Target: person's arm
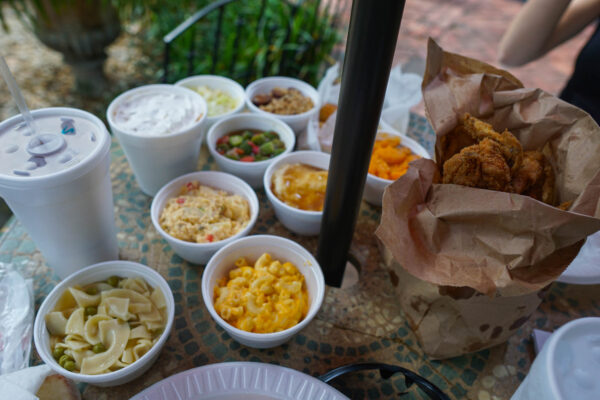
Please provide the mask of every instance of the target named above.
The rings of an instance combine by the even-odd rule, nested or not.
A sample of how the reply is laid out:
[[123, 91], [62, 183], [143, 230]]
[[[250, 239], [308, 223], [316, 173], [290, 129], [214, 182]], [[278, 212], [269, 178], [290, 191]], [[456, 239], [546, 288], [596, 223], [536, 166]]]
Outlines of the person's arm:
[[498, 54], [498, 59], [501, 64], [512, 66], [517, 66], [525, 64], [542, 56], [549, 51], [577, 34], [600, 15], [600, 0], [528, 0], [505, 33], [500, 43]]

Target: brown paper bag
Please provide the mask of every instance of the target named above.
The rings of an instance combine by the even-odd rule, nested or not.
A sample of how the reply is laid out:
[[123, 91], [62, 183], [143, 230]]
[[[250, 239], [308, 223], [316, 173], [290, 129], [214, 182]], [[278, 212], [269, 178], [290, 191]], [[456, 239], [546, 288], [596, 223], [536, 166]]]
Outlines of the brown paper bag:
[[456, 356], [490, 347], [503, 342], [526, 322], [539, 305], [542, 299], [541, 293], [537, 292], [516, 296], [501, 296], [489, 297], [468, 287], [438, 286], [415, 277], [399, 265], [385, 247], [381, 245], [381, 251], [386, 264], [396, 275], [398, 284], [396, 290], [407, 321], [417, 336], [425, 353], [433, 358], [442, 359]]
[[[398, 285], [400, 300], [426, 353], [437, 358], [447, 357], [491, 346], [506, 340], [514, 331], [511, 327], [517, 319], [530, 315], [540, 303], [537, 293], [560, 275], [577, 254], [586, 237], [600, 229], [600, 157], [600, 128], [587, 113], [538, 89], [524, 89], [519, 81], [510, 74], [478, 61], [444, 51], [430, 39], [423, 89], [426, 112], [436, 134], [436, 160], [449, 158], [448, 137], [465, 111], [493, 125], [496, 130], [509, 129], [521, 142], [525, 151], [543, 148], [553, 166], [556, 177], [556, 202], [574, 201], [569, 211], [564, 211], [526, 196], [457, 185], [433, 183], [442, 166], [430, 160], [414, 161], [404, 176], [386, 188], [383, 199], [382, 221], [376, 233], [394, 259], [399, 275], [412, 283]], [[470, 290], [470, 296], [459, 300], [453, 298], [452, 287]], [[492, 338], [491, 331], [480, 329], [487, 324], [501, 332]], [[495, 325], [488, 320], [491, 314], [497, 320]], [[482, 312], [481, 303], [489, 313]], [[410, 305], [421, 302], [417, 308]]]

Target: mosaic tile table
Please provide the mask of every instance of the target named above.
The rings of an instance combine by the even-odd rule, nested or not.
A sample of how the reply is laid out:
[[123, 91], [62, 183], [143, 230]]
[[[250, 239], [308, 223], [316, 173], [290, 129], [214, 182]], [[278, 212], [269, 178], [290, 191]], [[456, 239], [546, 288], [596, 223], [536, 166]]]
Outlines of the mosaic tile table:
[[[353, 251], [362, 265], [359, 283], [345, 289], [328, 288], [322, 308], [313, 323], [282, 347], [265, 350], [248, 349], [234, 341], [211, 319], [201, 299], [200, 282], [203, 266], [189, 264], [177, 256], [152, 227], [149, 212], [151, 199], [140, 191], [118, 142], [113, 141], [111, 174], [120, 250], [120, 258], [145, 264], [155, 269], [167, 279], [174, 293], [176, 308], [174, 329], [156, 364], [143, 376], [128, 384], [113, 389], [82, 385], [83, 399], [126, 399], [164, 378], [185, 370], [210, 363], [233, 361], [256, 361], [279, 364], [317, 376], [335, 367], [349, 363], [372, 361], [397, 364], [416, 371], [430, 380], [455, 399], [494, 400], [508, 400], [529, 369], [534, 354], [530, 334], [533, 328], [553, 330], [570, 320], [585, 316], [600, 315], [600, 286], [552, 285], [544, 301], [529, 321], [505, 344], [483, 351], [443, 361], [433, 361], [423, 354], [395, 300], [390, 275], [382, 263], [374, 235], [380, 216], [380, 210], [363, 202], [353, 241]], [[0, 262], [13, 262], [24, 276], [34, 278], [37, 307], [58, 281], [20, 224], [13, 218], [4, 229], [0, 237]], [[332, 383], [352, 399], [394, 399], [406, 389], [401, 375], [384, 380], [375, 372], [350, 375]], [[262, 191], [258, 191], [261, 207], [259, 218], [252, 234], [265, 233], [289, 237], [315, 253], [317, 244], [317, 237], [304, 238], [290, 233], [277, 220]], [[409, 134], [430, 150], [433, 146], [433, 134], [424, 118], [412, 116]], [[205, 170], [217, 168], [204, 148], [198, 167]], [[403, 399], [420, 399], [425, 397], [413, 387]], [[33, 351], [32, 363], [40, 363]]]

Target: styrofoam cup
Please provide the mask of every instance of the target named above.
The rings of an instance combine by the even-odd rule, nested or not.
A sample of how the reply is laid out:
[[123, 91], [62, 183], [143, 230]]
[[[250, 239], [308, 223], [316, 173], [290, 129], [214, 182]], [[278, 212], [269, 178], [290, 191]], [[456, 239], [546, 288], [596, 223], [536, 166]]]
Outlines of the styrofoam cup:
[[[188, 88], [171, 85], [160, 84], [139, 87], [125, 92], [113, 100], [107, 109], [107, 120], [111, 130], [119, 141], [130, 164], [139, 185], [143, 192], [151, 196], [155, 195], [162, 186], [177, 177], [196, 170], [202, 138], [202, 128], [207, 112], [207, 107], [205, 101], [199, 94]], [[129, 128], [124, 128], [115, 118], [121, 104], [134, 96], [140, 96], [146, 93], [150, 94], [159, 93], [172, 93], [188, 99], [195, 106], [197, 116], [193, 121], [174, 132], [152, 135], [146, 134], [142, 131], [134, 131]]]
[[271, 189], [273, 174], [280, 168], [287, 164], [291, 164], [300, 163], [321, 169], [328, 170], [330, 161], [330, 154], [316, 151], [297, 151], [285, 155], [275, 161], [269, 166], [265, 172], [263, 180], [263, 184], [265, 192], [269, 201], [273, 207], [278, 220], [289, 230], [300, 235], [310, 236], [319, 234], [321, 226], [323, 211], [312, 211], [299, 209], [287, 204], [276, 196]]
[[[295, 144], [295, 135], [291, 128], [283, 122], [277, 119], [266, 115], [254, 114], [239, 114], [224, 118], [211, 127], [207, 135], [206, 144], [219, 169], [237, 176], [244, 180], [253, 188], [257, 188], [262, 186], [264, 173], [270, 164], [286, 154], [290, 153], [293, 149]], [[216, 143], [218, 139], [232, 132], [246, 129], [272, 131], [278, 134], [280, 139], [285, 144], [285, 151], [279, 155], [267, 160], [251, 162], [244, 162], [232, 160], [218, 153]]]
[[[294, 78], [276, 76], [270, 77], [262, 78], [251, 83], [246, 89], [246, 105], [251, 112], [266, 115], [272, 116], [284, 122], [290, 126], [297, 136], [306, 129], [310, 119], [318, 115], [320, 108], [320, 101], [319, 94], [316, 89], [307, 83]], [[271, 113], [263, 110], [255, 105], [252, 101], [255, 95], [270, 93], [272, 89], [277, 87], [286, 88], [294, 88], [298, 90], [305, 96], [310, 97], [314, 105], [310, 110], [299, 114], [292, 114], [288, 115]]]
[[[83, 382], [102, 387], [110, 387], [124, 384], [144, 374], [152, 365], [156, 361], [172, 330], [175, 312], [175, 303], [173, 294], [166, 280], [156, 271], [145, 265], [129, 261], [116, 260], [96, 264], [86, 267], [67, 277], [61, 282], [46, 296], [37, 313], [33, 329], [33, 336], [36, 349], [40, 357], [53, 372], [78, 382]], [[63, 294], [68, 288], [78, 285], [83, 286], [91, 283], [103, 281], [114, 275], [129, 278], [141, 278], [150, 286], [158, 289], [162, 292], [166, 306], [166, 318], [164, 330], [148, 351], [133, 363], [115, 371], [93, 375], [85, 374], [69, 371], [60, 366], [52, 354], [52, 348], [50, 342], [50, 335], [46, 326], [45, 316], [52, 311]]]
[[217, 122], [229, 116], [242, 112], [245, 106], [245, 89], [238, 83], [230, 78], [214, 75], [197, 75], [195, 76], [191, 76], [176, 82], [175, 85], [185, 87], [195, 91], [200, 86], [206, 86], [212, 89], [220, 90], [228, 94], [239, 102], [238, 103], [237, 107], [223, 114], [216, 115], [207, 117], [203, 125], [203, 132], [205, 133]]
[[600, 369], [600, 318], [596, 317], [576, 319], [566, 324], [551, 335], [534, 361], [527, 376], [513, 395], [510, 400], [569, 400], [573, 399], [582, 400], [595, 400], [600, 399], [600, 382], [598, 378]]
[[[212, 256], [205, 268], [202, 276], [201, 291], [205, 305], [211, 316], [233, 339], [246, 346], [254, 348], [270, 348], [278, 346], [286, 342], [310, 323], [321, 307], [325, 293], [325, 284], [323, 274], [319, 264], [309, 251], [297, 243], [282, 237], [270, 235], [256, 235], [237, 239], [223, 247]], [[309, 301], [309, 308], [306, 316], [295, 325], [285, 330], [271, 333], [260, 333], [248, 332], [237, 328], [225, 321], [215, 310], [213, 297], [215, 288], [218, 280], [228, 275], [229, 271], [235, 268], [235, 261], [244, 256], [247, 260], [256, 261], [263, 253], [269, 253], [274, 260], [292, 263], [304, 277]]]
[[[370, 204], [380, 207], [382, 206], [382, 199], [385, 188], [394, 181], [392, 180], [384, 179], [370, 173], [368, 172], [363, 193], [363, 198]], [[405, 146], [411, 150], [411, 152], [423, 158], [431, 158], [427, 150], [414, 140], [402, 134], [397, 134], [392, 130], [382, 130], [378, 132], [378, 137], [376, 140], [383, 135], [395, 136], [399, 136], [401, 140], [401, 146]]]
[[0, 123], [0, 194], [23, 225], [54, 271], [62, 278], [90, 264], [118, 258], [118, 250], [112, 193], [109, 171], [110, 157], [110, 137], [102, 121], [88, 112], [70, 108], [49, 108], [32, 111], [33, 116], [39, 131], [37, 135], [24, 134], [19, 130], [22, 120], [20, 114]]

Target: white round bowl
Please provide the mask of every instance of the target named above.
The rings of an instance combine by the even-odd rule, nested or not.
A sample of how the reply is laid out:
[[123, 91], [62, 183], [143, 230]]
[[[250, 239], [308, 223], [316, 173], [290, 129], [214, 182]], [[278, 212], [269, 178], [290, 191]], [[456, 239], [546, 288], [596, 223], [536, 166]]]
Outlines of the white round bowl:
[[[212, 257], [204, 270], [201, 289], [205, 305], [212, 317], [233, 339], [246, 346], [256, 348], [269, 348], [278, 346], [284, 343], [310, 323], [320, 308], [325, 294], [325, 286], [323, 274], [319, 265], [311, 253], [295, 242], [278, 236], [266, 235], [257, 235], [243, 238], [229, 244], [221, 249]], [[309, 309], [305, 318], [296, 325], [283, 331], [272, 333], [253, 333], [238, 329], [229, 324], [219, 316], [214, 307], [213, 299], [214, 289], [219, 279], [227, 276], [230, 270], [235, 269], [235, 261], [242, 256], [253, 263], [264, 253], [269, 253], [273, 260], [287, 261], [292, 263], [304, 277], [309, 298]]]
[[[134, 173], [136, 180], [142, 191], [150, 196], [154, 196], [159, 189], [168, 182], [178, 176], [196, 170], [202, 139], [203, 127], [207, 112], [206, 102], [198, 93], [184, 87], [164, 84], [152, 84], [143, 86], [126, 91], [114, 99], [110, 104], [107, 110], [107, 120], [111, 131], [118, 140]], [[132, 97], [146, 92], [151, 93], [156, 91], [185, 95], [195, 104], [201, 116], [192, 124], [177, 132], [169, 134], [149, 136], [123, 129], [115, 121], [115, 115], [121, 103]]]
[[[173, 324], [175, 309], [175, 304], [172, 292], [167, 282], [158, 272], [144, 265], [135, 262], [116, 260], [96, 264], [82, 269], [70, 275], [59, 283], [47, 296], [38, 311], [35, 320], [33, 333], [35, 346], [42, 360], [55, 372], [75, 381], [87, 383], [103, 387], [117, 386], [128, 382], [140, 376], [151, 367], [158, 357], [162, 348], [166, 342], [171, 331]], [[45, 315], [53, 310], [58, 300], [67, 289], [75, 285], [83, 285], [105, 280], [114, 275], [125, 277], [141, 277], [151, 286], [162, 290], [167, 307], [167, 320], [165, 328], [159, 339], [149, 351], [138, 360], [126, 367], [116, 371], [104, 374], [92, 375], [71, 372], [61, 367], [53, 357], [49, 344], [49, 333], [46, 327]]]
[[[249, 110], [254, 113], [263, 114], [273, 116], [289, 125], [297, 135], [306, 129], [309, 119], [317, 116], [320, 108], [320, 100], [319, 95], [316, 89], [307, 83], [297, 79], [285, 77], [267, 77], [252, 82], [246, 89], [246, 103]], [[290, 88], [294, 88], [299, 90], [303, 95], [311, 98], [315, 106], [310, 110], [300, 114], [290, 115], [286, 115], [276, 114], [264, 111], [252, 103], [252, 98], [257, 94], [263, 94], [270, 93], [275, 87]]]
[[268, 167], [264, 177], [263, 185], [268, 198], [274, 209], [276, 215], [279, 220], [285, 227], [291, 231], [301, 235], [317, 235], [320, 230], [323, 212], [302, 210], [291, 206], [278, 199], [271, 190], [271, 184], [273, 173], [280, 167], [286, 164], [300, 163], [327, 170], [329, 169], [330, 154], [316, 151], [296, 151], [288, 154], [277, 160]]
[[[368, 173], [364, 189], [363, 196], [364, 200], [373, 205], [378, 206], [382, 206], [382, 199], [385, 188], [395, 181], [386, 179], [380, 178], [372, 174]], [[401, 146], [407, 147], [415, 154], [424, 158], [431, 159], [431, 157], [425, 148], [424, 148], [416, 141], [404, 135], [394, 132], [385, 130], [387, 131], [379, 131], [377, 135], [378, 139], [383, 134], [387, 134], [391, 136], [399, 136], [401, 139]]]
[[[248, 234], [255, 224], [259, 211], [259, 203], [255, 192], [250, 186], [240, 179], [230, 174], [214, 171], [198, 171], [178, 177], [167, 184], [156, 194], [151, 205], [151, 219], [155, 228], [179, 256], [188, 261], [195, 264], [206, 264], [212, 255], [222, 247]], [[192, 181], [197, 181], [201, 184], [242, 196], [248, 201], [250, 209], [250, 220], [246, 226], [236, 234], [223, 240], [209, 243], [195, 243], [178, 239], [165, 232], [161, 227], [159, 221], [161, 212], [169, 199], [178, 195], [182, 186]]]
[[[214, 124], [208, 132], [206, 140], [210, 153], [218, 165], [219, 169], [237, 176], [244, 180], [254, 188], [261, 187], [263, 180], [263, 176], [267, 168], [271, 163], [289, 153], [293, 150], [295, 143], [295, 135], [291, 128], [283, 122], [268, 115], [250, 114], [241, 114], [227, 117]], [[243, 162], [230, 159], [218, 153], [216, 146], [217, 140], [229, 133], [245, 129], [267, 130], [276, 132], [286, 147], [284, 152], [277, 156], [267, 160], [255, 162]]]
[[180, 80], [175, 83], [175, 86], [181, 86], [195, 91], [195, 88], [202, 86], [206, 86], [212, 89], [216, 89], [225, 92], [238, 101], [238, 104], [236, 108], [228, 112], [214, 116], [207, 116], [203, 128], [204, 132], [207, 132], [210, 127], [220, 120], [228, 116], [240, 113], [245, 108], [245, 90], [240, 84], [230, 78], [214, 75], [196, 75]]

